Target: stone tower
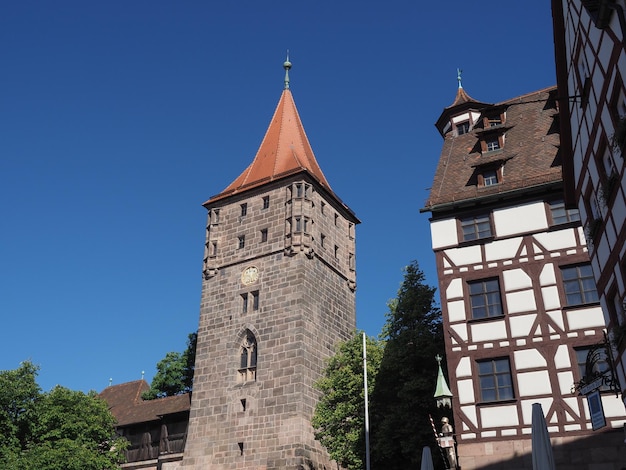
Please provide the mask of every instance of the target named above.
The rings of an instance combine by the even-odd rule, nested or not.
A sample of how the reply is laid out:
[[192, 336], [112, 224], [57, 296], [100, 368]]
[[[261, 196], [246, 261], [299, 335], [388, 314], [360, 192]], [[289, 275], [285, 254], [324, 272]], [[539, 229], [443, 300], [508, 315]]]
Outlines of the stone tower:
[[325, 451], [315, 439], [310, 422], [318, 396], [313, 387], [338, 342], [349, 338], [356, 327], [355, 302], [355, 226], [359, 221], [351, 210], [334, 194], [316, 160], [299, 117], [289, 86], [290, 61], [285, 61], [285, 86], [267, 132], [253, 161], [227, 188], [204, 204], [208, 212], [201, 306], [194, 382], [188, 436], [183, 461], [183, 468], [204, 469], [336, 469]]

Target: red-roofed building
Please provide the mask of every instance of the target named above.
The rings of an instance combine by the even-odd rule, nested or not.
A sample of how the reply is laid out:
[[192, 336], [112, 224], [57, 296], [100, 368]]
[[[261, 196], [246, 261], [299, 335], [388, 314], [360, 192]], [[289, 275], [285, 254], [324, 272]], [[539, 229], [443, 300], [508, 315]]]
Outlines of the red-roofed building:
[[612, 393], [603, 391], [597, 400], [604, 406], [606, 425], [595, 432], [586, 399], [575, 387], [585, 376], [585, 362], [589, 350], [603, 341], [604, 318], [593, 280], [586, 241], [577, 210], [564, 207], [556, 86], [492, 104], [475, 101], [459, 85], [454, 104], [444, 109], [436, 124], [444, 142], [428, 200], [423, 211], [431, 213], [431, 237], [437, 265], [450, 385], [453, 396], [453, 413], [459, 465], [464, 469], [531, 469], [532, 404], [541, 403], [554, 449], [557, 468], [593, 469], [596, 464], [607, 470], [621, 470], [623, 461], [616, 458], [624, 439], [621, 428], [626, 418], [621, 401]]
[[130, 445], [126, 452], [127, 463], [123, 464], [120, 468], [129, 469], [146, 469], [161, 470], [178, 468], [182, 459], [186, 439], [190, 405], [190, 394], [185, 394], [152, 400], [143, 400], [140, 395], [150, 388], [144, 380], [138, 380], [108, 387], [100, 393], [100, 397], [108, 403], [110, 411], [117, 420], [117, 432], [129, 441]]
[[[356, 327], [355, 296], [356, 283], [355, 240], [356, 216], [333, 192], [315, 157], [296, 108], [286, 75], [284, 88], [264, 138], [252, 162], [231, 184], [203, 204], [208, 212], [201, 306], [189, 430], [182, 466], [186, 469], [268, 469], [337, 468], [316, 438], [310, 422], [319, 396], [313, 385], [323, 374], [326, 359], [333, 355], [339, 342], [350, 338]], [[287, 73], [292, 63], [284, 63]]]

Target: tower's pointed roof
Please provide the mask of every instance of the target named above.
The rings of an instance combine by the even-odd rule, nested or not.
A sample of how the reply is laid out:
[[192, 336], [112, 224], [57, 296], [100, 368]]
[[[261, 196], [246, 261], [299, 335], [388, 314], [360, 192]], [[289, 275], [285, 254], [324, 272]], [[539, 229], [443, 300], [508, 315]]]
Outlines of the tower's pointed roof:
[[306, 172], [321, 184], [324, 188], [332, 193], [330, 186], [317, 162], [298, 113], [293, 97], [289, 88], [289, 79], [288, 72], [292, 65], [288, 60], [283, 64], [286, 71], [285, 78], [285, 86], [269, 126], [253, 161], [230, 185], [219, 194], [211, 198], [207, 203], [254, 188], [263, 184], [300, 172]]
[[480, 110], [492, 104], [480, 102], [472, 98], [464, 89], [461, 82], [461, 70], [457, 69], [457, 73], [458, 89], [453, 103], [449, 106], [445, 108], [435, 124], [442, 136], [451, 116], [464, 112], [470, 109], [475, 110]]

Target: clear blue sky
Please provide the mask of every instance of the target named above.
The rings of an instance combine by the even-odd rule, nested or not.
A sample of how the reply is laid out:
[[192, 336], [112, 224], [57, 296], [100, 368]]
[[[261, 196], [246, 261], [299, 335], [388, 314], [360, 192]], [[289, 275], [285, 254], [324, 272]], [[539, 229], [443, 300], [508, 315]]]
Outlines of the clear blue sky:
[[463, 87], [475, 100], [496, 102], [555, 84], [550, 4], [543, 0], [512, 2], [498, 0], [429, 2], [411, 0], [286, 2], [268, 1], [21, 1], [5, 2], [0, 13], [0, 191], [2, 211], [0, 257], [1, 370], [12, 369], [28, 358], [41, 367], [39, 382], [45, 391], [56, 384], [85, 391], [140, 378], [142, 369], [150, 381], [157, 362], [169, 351], [183, 351], [188, 333], [197, 329], [206, 213], [200, 204], [226, 187], [253, 159], [282, 91], [285, 53], [290, 49], [292, 92], [316, 157], [334, 191], [363, 221], [357, 228], [357, 326], [376, 336], [384, 323], [387, 301], [395, 296], [402, 279], [402, 267], [416, 258], [433, 286], [437, 282], [427, 214], [418, 213], [426, 199], [442, 143], [433, 123], [456, 96], [456, 67], [463, 69]]

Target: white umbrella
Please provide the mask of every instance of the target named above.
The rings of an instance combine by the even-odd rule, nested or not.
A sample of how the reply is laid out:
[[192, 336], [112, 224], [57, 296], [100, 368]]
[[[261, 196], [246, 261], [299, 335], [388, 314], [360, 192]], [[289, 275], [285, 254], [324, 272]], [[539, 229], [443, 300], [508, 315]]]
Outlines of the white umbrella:
[[531, 434], [532, 452], [532, 460], [533, 470], [555, 470], [554, 459], [551, 444], [543, 411], [540, 403], [534, 403], [532, 406], [532, 430]]
[[423, 447], [420, 470], [434, 470], [434, 466], [430, 449], [428, 446], [424, 446], [426, 447]]

